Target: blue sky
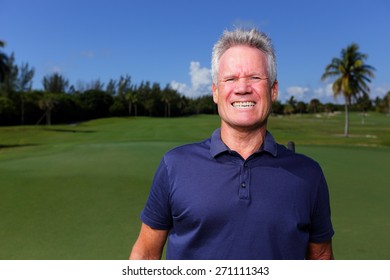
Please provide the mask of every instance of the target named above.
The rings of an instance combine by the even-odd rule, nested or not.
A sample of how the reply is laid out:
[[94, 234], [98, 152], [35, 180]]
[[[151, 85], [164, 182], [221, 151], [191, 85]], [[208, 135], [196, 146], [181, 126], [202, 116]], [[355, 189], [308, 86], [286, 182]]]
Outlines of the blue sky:
[[131, 75], [133, 84], [138, 84], [142, 81], [158, 82], [163, 86], [169, 84], [185, 95], [193, 97], [211, 93], [210, 59], [212, 47], [224, 30], [236, 27], [256, 27], [269, 35], [273, 40], [277, 55], [279, 88], [279, 99], [283, 102], [293, 94], [297, 100], [308, 101], [313, 98], [319, 98], [322, 102], [335, 101], [331, 96], [330, 81], [321, 82], [320, 77], [332, 58], [340, 55], [341, 49], [354, 42], [359, 45], [361, 51], [369, 55], [367, 63], [377, 68], [376, 77], [371, 84], [371, 95], [383, 97], [390, 87], [390, 1], [384, 0], [356, 1], [346, 0], [270, 0], [266, 1], [258, 0], [217, 1], [207, 0], [180, 1], [126, 0], [0, 0], [0, 40], [4, 40], [7, 44], [3, 51], [8, 54], [15, 52], [16, 64], [29, 63], [36, 71], [33, 88], [42, 88], [42, 78], [57, 71], [75, 85], [98, 79], [106, 84], [111, 79], [117, 79], [122, 75]]

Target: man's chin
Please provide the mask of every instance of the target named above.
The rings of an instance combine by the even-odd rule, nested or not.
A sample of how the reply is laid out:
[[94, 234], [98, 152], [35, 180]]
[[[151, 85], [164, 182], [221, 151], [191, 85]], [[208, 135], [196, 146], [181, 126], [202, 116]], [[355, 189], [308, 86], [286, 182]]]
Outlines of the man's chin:
[[266, 125], [267, 123], [265, 119], [265, 121], [261, 121], [257, 120], [258, 121], [252, 121], [247, 120], [243, 121], [237, 121], [229, 123], [226, 123], [224, 124], [232, 129], [243, 132], [251, 132], [257, 130], [266, 129]]

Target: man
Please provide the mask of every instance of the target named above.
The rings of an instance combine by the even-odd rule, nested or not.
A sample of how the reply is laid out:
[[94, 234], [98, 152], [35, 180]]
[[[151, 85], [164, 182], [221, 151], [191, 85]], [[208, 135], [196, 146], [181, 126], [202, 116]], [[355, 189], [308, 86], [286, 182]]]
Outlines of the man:
[[141, 214], [142, 224], [141, 231], [130, 255], [130, 259], [160, 259], [167, 238], [167, 259], [333, 259], [331, 241], [333, 230], [330, 218], [329, 196], [325, 178], [318, 164], [305, 156], [293, 153], [281, 145], [277, 145], [267, 129], [267, 120], [278, 94], [275, 55], [270, 39], [264, 34], [256, 30], [238, 30], [224, 33], [214, 47], [212, 57], [213, 95], [221, 120], [221, 126], [205, 141], [176, 148], [165, 154], [157, 170], [146, 206]]

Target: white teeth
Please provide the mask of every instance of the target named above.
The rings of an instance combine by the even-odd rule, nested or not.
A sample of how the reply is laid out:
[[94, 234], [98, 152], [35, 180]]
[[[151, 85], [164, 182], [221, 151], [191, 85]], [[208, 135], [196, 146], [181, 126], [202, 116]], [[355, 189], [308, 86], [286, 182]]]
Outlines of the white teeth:
[[256, 103], [254, 102], [233, 102], [232, 105], [233, 107], [238, 108], [247, 108], [255, 106]]

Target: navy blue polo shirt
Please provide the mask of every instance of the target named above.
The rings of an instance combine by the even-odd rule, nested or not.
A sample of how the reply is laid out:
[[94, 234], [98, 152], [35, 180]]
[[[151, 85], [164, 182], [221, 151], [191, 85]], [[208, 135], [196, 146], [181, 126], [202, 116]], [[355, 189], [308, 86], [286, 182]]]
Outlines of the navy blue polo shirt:
[[141, 221], [155, 229], [169, 230], [167, 252], [167, 259], [304, 259], [308, 242], [322, 242], [330, 240], [334, 234], [331, 222], [328, 189], [322, 170], [316, 162], [306, 156], [292, 152], [275, 142], [272, 136], [268, 131], [261, 149], [245, 160], [237, 153], [231, 150], [222, 142], [218, 128], [209, 139], [202, 142], [181, 146], [170, 151], [165, 154], [156, 172], [146, 205], [141, 214]]

